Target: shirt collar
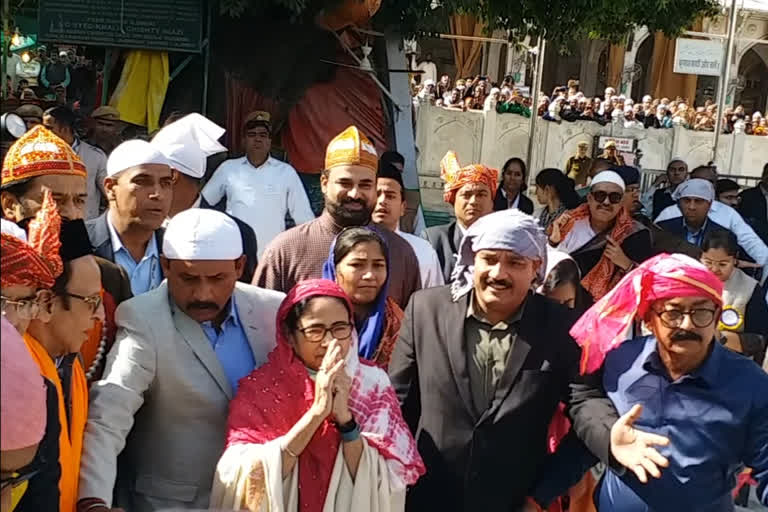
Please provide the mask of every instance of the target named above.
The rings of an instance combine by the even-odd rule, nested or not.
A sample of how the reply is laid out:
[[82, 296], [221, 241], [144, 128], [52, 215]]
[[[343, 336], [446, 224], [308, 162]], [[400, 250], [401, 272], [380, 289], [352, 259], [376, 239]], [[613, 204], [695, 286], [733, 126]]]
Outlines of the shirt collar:
[[683, 216], [683, 226], [686, 231], [690, 234], [696, 236], [700, 234], [704, 231], [706, 227], [708, 222], [708, 218], [705, 219], [703, 224], [702, 225], [699, 229], [694, 231], [693, 228], [692, 230]]
[[72, 149], [76, 152], [79, 147], [81, 143], [79, 139], [76, 137], [75, 137], [73, 142], [71, 145]]
[[[240, 322], [239, 317], [236, 306], [235, 297], [234, 292], [231, 297], [228, 305], [229, 311], [226, 317], [220, 326], [220, 330], [222, 330], [229, 324], [236, 327], [240, 327]], [[202, 326], [213, 328], [213, 321], [202, 322]]]
[[272, 164], [273, 160], [272, 156], [268, 156], [264, 163], [260, 166], [255, 166], [251, 164], [247, 156], [244, 156], [243, 159], [242, 164], [251, 167], [255, 169], [261, 169], [266, 167]]
[[[113, 225], [111, 219], [111, 209], [107, 214], [107, 224], [111, 241], [113, 253], [117, 253], [124, 248], [124, 246], [119, 235]], [[156, 234], [153, 232], [152, 236], [149, 241], [144, 256], [147, 257], [158, 257]], [[125, 249], [126, 253], [127, 249]]]
[[[480, 310], [476, 306], [474, 289], [470, 292], [466, 318], [473, 318], [485, 324], [491, 325], [489, 321], [488, 321]], [[500, 322], [492, 327], [497, 328], [505, 329], [514, 324], [520, 321], [523, 315], [527, 299], [527, 295], [526, 298], [515, 313], [505, 320]]]
[[[702, 381], [710, 387], [714, 388], [718, 386], [718, 381], [719, 371], [723, 355], [723, 351], [727, 349], [722, 346], [717, 340], [713, 340], [711, 349], [709, 354], [700, 366], [690, 373], [682, 377], [680, 380], [689, 379]], [[658, 350], [658, 340], [653, 336], [648, 336], [647, 343], [652, 343], [653, 347], [646, 357], [642, 366], [646, 370], [658, 374], [669, 375], [661, 360]]]

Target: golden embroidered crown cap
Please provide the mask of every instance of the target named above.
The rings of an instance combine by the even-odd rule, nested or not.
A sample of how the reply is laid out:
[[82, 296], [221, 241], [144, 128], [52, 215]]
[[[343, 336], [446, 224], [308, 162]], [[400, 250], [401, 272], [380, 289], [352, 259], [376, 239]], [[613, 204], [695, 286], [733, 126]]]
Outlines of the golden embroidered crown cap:
[[371, 141], [354, 126], [350, 126], [332, 140], [327, 147], [325, 162], [325, 169], [328, 170], [336, 166], [343, 165], [358, 165], [370, 168], [375, 172], [378, 170], [378, 156], [375, 148]]
[[31, 129], [16, 141], [10, 148], [4, 159], [2, 169], [2, 184], [3, 188], [34, 177], [48, 175], [73, 175], [87, 177], [87, 171], [85, 166], [73, 150], [71, 146], [40, 124]]

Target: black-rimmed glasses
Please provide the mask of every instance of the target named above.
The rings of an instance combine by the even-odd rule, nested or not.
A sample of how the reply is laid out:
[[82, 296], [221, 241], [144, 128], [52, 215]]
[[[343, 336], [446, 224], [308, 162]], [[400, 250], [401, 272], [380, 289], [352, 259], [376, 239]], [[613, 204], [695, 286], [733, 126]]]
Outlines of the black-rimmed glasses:
[[659, 317], [664, 325], [669, 328], [677, 328], [682, 325], [684, 317], [688, 316], [695, 327], [702, 328], [711, 325], [715, 318], [716, 314], [716, 310], [701, 308], [685, 311], [674, 309], [658, 311], [654, 311]]
[[348, 323], [339, 323], [327, 328], [324, 326], [312, 326], [302, 329], [298, 329], [310, 343], [321, 343], [325, 338], [327, 333], [330, 332], [333, 338], [337, 340], [346, 340], [352, 335], [352, 324]]

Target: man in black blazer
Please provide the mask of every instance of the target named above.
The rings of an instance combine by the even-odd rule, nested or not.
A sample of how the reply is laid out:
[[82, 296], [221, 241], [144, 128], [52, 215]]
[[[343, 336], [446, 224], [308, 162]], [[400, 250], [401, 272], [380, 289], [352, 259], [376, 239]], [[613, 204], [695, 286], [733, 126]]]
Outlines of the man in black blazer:
[[[584, 382], [577, 382], [580, 350], [568, 333], [574, 319], [568, 309], [530, 291], [533, 281], [541, 278], [546, 264], [546, 236], [533, 218], [513, 209], [487, 215], [472, 226], [462, 241], [454, 285], [418, 291], [411, 297], [389, 368], [391, 380], [403, 408], [404, 417], [416, 433], [417, 445], [428, 471], [408, 493], [406, 509], [410, 511], [519, 511], [532, 495], [541, 506], [568, 487], [540, 495], [540, 484], [555, 470], [546, 468], [548, 426], [560, 401], [579, 403], [570, 412], [580, 438], [598, 458], [616, 468], [642, 463], [649, 447], [645, 434], [635, 431], [625, 439], [631, 420], [619, 417], [609, 399], [593, 389], [587, 398]], [[566, 462], [575, 466], [571, 471], [558, 466], [557, 471], [574, 474], [573, 484], [594, 461], [572, 433], [568, 445], [578, 444], [577, 455]]]
[[768, 163], [766, 163], [763, 170], [761, 181], [756, 187], [745, 190], [741, 195], [741, 203], [739, 209], [740, 214], [744, 217], [745, 221], [751, 226], [764, 242], [768, 245]]
[[474, 222], [493, 211], [498, 185], [498, 172], [480, 164], [459, 168], [455, 154], [449, 152], [441, 163], [441, 176], [445, 182], [444, 200], [453, 206], [456, 219], [448, 224], [427, 228], [424, 235], [437, 253], [443, 272], [445, 282], [450, 284], [459, 244], [465, 232]]

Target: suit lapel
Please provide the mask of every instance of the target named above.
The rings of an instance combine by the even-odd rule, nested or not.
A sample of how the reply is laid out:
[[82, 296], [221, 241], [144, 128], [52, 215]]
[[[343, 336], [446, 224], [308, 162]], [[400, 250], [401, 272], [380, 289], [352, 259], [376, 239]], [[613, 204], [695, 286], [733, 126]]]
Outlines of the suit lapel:
[[448, 356], [451, 368], [461, 400], [470, 415], [477, 421], [477, 416], [474, 410], [471, 394], [469, 377], [467, 367], [467, 359], [465, 339], [465, 322], [470, 294], [466, 294], [456, 302], [451, 301], [449, 306], [445, 308], [443, 317], [445, 330], [442, 339], [446, 340]]
[[178, 331], [203, 365], [207, 370], [230, 401], [233, 397], [233, 391], [222, 367], [207, 337], [199, 324], [184, 313], [171, 301], [171, 309], [173, 316], [174, 323]]
[[234, 292], [239, 319], [247, 339], [257, 365], [266, 360], [265, 346], [270, 346], [269, 343], [264, 343], [262, 339], [265, 335], [262, 331], [260, 325], [266, 325], [261, 317], [247, 294], [236, 287]]

